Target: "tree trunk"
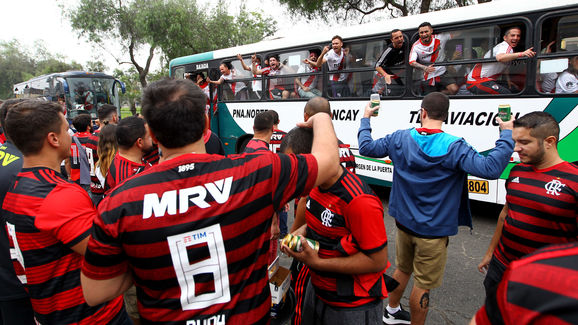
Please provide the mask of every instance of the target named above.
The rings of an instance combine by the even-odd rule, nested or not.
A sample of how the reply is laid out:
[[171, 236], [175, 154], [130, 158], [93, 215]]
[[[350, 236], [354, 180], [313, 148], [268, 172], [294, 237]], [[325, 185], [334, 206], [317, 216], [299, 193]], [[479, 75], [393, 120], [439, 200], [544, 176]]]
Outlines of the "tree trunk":
[[493, 0], [477, 0], [478, 4], [490, 2]]
[[431, 1], [432, 0], [422, 0], [420, 7], [420, 13], [425, 13], [429, 12]]
[[136, 110], [135, 101], [136, 100], [132, 99], [130, 100], [129, 101], [130, 111], [132, 115], [132, 116], [136, 115]]

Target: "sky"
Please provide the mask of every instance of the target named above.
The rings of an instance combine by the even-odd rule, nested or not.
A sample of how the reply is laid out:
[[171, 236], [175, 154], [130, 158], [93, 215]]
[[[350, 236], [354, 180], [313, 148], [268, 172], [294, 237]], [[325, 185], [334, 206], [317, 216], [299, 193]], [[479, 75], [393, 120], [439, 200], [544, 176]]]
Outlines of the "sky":
[[[84, 39], [77, 36], [61, 13], [60, 5], [67, 7], [76, 5], [79, 0], [2, 0], [2, 7], [3, 16], [0, 20], [0, 41], [6, 41], [17, 40], [26, 48], [32, 51], [35, 41], [41, 40], [50, 53], [64, 55], [68, 62], [73, 60], [85, 66], [86, 62], [100, 60], [111, 70], [106, 72], [111, 73], [118, 65], [111, 52], [118, 56], [120, 52], [119, 48], [115, 48], [114, 44], [109, 44], [106, 52], [101, 48], [93, 46]], [[279, 29], [275, 35], [281, 35], [294, 32], [295, 24], [291, 23], [289, 16], [276, 15]], [[272, 1], [262, 0], [246, 0], [248, 11], [252, 8], [265, 8]], [[153, 63], [153, 69], [158, 69], [160, 65], [157, 56]], [[300, 21], [298, 25], [305, 30], [308, 24], [304, 21]], [[211, 3], [211, 0], [198, 0], [199, 3]], [[232, 5], [231, 10], [238, 10], [238, 6]], [[237, 0], [231, 0], [230, 3], [237, 4]], [[121, 61], [128, 61], [128, 55]], [[146, 62], [144, 58], [136, 62]], [[128, 63], [124, 67], [129, 68]]]
[[[107, 45], [108, 52], [92, 45], [72, 31], [70, 26], [61, 13], [60, 4], [68, 8], [77, 4], [79, 0], [3, 0], [1, 9], [4, 15], [0, 20], [0, 41], [18, 40], [26, 49], [33, 50], [35, 41], [41, 40], [50, 53], [64, 55], [70, 61], [75, 61], [83, 65], [88, 61], [102, 60], [109, 69], [108, 74], [119, 66], [111, 54], [120, 55], [120, 49], [112, 44]], [[328, 28], [320, 22], [311, 22], [304, 19], [296, 19], [292, 17], [282, 8], [272, 11], [267, 9], [271, 4], [272, 0], [244, 0], [247, 9], [260, 8], [268, 15], [274, 15], [278, 23], [278, 29], [274, 36], [285, 36], [291, 33], [303, 33]], [[239, 0], [229, 0], [232, 15], [238, 9]], [[157, 56], [153, 63], [153, 70], [158, 69], [160, 64]], [[201, 4], [210, 4], [215, 2], [210, 0], [196, 0]], [[136, 62], [145, 62], [144, 57]], [[129, 64], [124, 64], [123, 69], [128, 68]], [[127, 56], [121, 61], [129, 61]]]

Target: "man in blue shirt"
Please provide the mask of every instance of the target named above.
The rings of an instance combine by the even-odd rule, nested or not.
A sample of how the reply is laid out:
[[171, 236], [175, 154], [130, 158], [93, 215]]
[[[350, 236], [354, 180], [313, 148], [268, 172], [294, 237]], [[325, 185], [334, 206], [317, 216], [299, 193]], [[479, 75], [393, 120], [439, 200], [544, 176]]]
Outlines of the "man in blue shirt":
[[397, 131], [377, 140], [372, 140], [370, 118], [377, 107], [366, 106], [358, 134], [359, 153], [369, 157], [389, 157], [394, 164], [393, 183], [389, 203], [389, 214], [395, 218], [398, 229], [396, 240], [396, 269], [392, 277], [401, 284], [389, 294], [389, 303], [384, 313], [384, 323], [389, 324], [410, 324], [410, 315], [400, 307], [400, 300], [407, 285], [410, 275], [414, 273], [414, 285], [410, 297], [411, 324], [424, 324], [429, 306], [429, 291], [441, 285], [447, 257], [447, 248], [449, 236], [457, 234], [458, 225], [472, 226], [466, 185], [468, 173], [481, 178], [494, 179], [498, 178], [506, 166], [513, 151], [514, 143], [511, 136], [514, 121], [504, 122], [497, 118], [501, 131], [500, 138], [487, 157], [482, 156], [463, 139], [443, 132], [442, 125], [448, 115], [449, 105], [449, 98], [442, 93], [434, 92], [424, 97], [420, 111], [421, 127]]

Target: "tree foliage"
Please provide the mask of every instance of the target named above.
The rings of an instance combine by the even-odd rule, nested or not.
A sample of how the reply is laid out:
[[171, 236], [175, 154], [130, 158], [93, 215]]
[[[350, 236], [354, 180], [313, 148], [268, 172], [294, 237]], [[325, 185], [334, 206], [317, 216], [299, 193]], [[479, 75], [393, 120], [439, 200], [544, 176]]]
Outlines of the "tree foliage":
[[65, 62], [65, 58], [60, 55], [54, 55], [48, 51], [42, 42], [36, 42], [32, 53], [24, 47], [16, 40], [6, 42], [0, 41], [0, 98], [4, 99], [13, 97], [13, 85], [30, 79], [36, 76], [52, 73], [73, 70], [82, 70], [82, 65], [73, 61], [72, 63]]
[[[264, 17], [259, 13], [248, 12], [241, 6], [238, 16], [232, 16], [227, 13], [227, 4], [222, 0], [212, 9], [200, 6], [193, 0], [80, 0], [80, 6], [66, 10], [73, 29], [90, 41], [103, 47], [109, 42], [120, 44], [123, 52], [128, 53], [130, 62], [117, 59], [119, 63], [131, 63], [138, 73], [141, 86], [146, 86], [151, 63], [155, 53], [160, 52], [165, 61], [180, 56], [193, 54], [257, 41], [272, 34], [276, 24], [274, 20]], [[144, 63], [139, 61], [137, 54], [140, 48], [147, 53]]]
[[392, 17], [405, 16], [450, 8], [460, 6], [464, 6], [476, 3], [490, 2], [492, 0], [279, 0], [281, 4], [286, 4], [291, 12], [305, 17], [309, 19], [319, 18], [327, 21], [331, 17], [340, 21], [359, 18], [362, 20], [367, 16], [375, 13], [386, 12]]

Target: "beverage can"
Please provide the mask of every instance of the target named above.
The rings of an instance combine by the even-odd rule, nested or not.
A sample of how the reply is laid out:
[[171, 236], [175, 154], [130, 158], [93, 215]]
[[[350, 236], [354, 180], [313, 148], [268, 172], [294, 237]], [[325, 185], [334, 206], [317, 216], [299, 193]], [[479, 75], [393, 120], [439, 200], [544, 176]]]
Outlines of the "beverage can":
[[[370, 107], [374, 108], [372, 107], [380, 106], [380, 95], [378, 94], [371, 94], [370, 97]], [[379, 109], [378, 109], [373, 112], [373, 116], [378, 116], [378, 113]]]
[[503, 121], [509, 121], [511, 118], [511, 108], [509, 104], [498, 105], [498, 118], [499, 116], [502, 120]]
[[[288, 234], [283, 238], [282, 243], [291, 249], [296, 252], [300, 252], [303, 250], [301, 240], [302, 236], [295, 236], [291, 234]], [[307, 243], [308, 243], [311, 248], [318, 252], [319, 250], [319, 242], [306, 238], [305, 239]]]

